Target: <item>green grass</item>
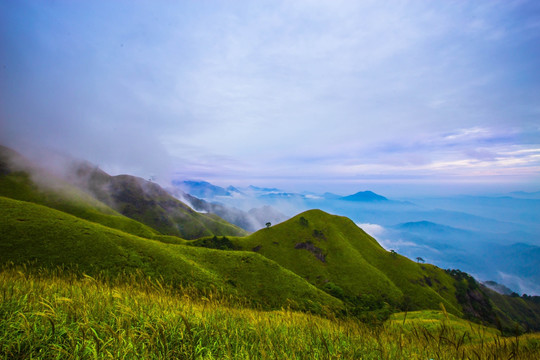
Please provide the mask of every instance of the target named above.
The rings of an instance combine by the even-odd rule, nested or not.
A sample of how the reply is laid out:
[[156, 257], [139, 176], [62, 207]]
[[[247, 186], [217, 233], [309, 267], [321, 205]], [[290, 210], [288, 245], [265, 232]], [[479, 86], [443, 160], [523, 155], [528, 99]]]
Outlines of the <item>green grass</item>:
[[448, 321], [440, 312], [407, 313], [407, 319], [403, 321], [404, 314], [398, 314], [381, 326], [369, 326], [354, 320], [327, 318], [289, 310], [263, 311], [246, 308], [211, 291], [202, 297], [190, 287], [168, 287], [159, 282], [136, 275], [123, 275], [112, 281], [105, 281], [100, 277], [81, 276], [62, 269], [46, 269], [5, 266], [0, 273], [0, 358], [5, 359], [286, 359], [538, 359], [540, 355], [540, 335], [536, 334], [506, 338], [502, 337], [490, 330], [450, 316]]
[[[338, 295], [342, 292], [345, 297], [354, 297], [362, 299], [365, 295], [375, 296], [393, 306], [410, 310], [425, 309], [438, 309], [441, 301], [452, 314], [461, 315], [461, 309], [455, 297], [454, 280], [442, 270], [431, 265], [418, 264], [400, 255], [387, 252], [371, 237], [358, 227], [348, 218], [330, 215], [320, 210], [310, 210], [280, 224], [259, 231], [247, 237], [233, 239], [234, 245], [244, 250], [253, 250], [277, 262], [284, 267], [294, 272], [316, 286]], [[311, 249], [299, 248], [299, 244], [310, 244]]]
[[206, 236], [220, 235], [245, 236], [247, 232], [215, 215], [198, 213], [171, 195], [155, 183], [129, 175], [111, 176], [96, 167], [84, 162], [72, 162], [67, 170], [69, 183], [38, 166], [14, 151], [0, 145], [0, 196], [37, 203], [69, 213], [78, 217], [142, 237], [151, 238], [163, 235], [176, 236], [187, 239], [194, 239]]
[[215, 288], [224, 295], [247, 299], [251, 306], [269, 309], [288, 305], [296, 309], [322, 312], [326, 307], [338, 312], [342, 307], [341, 302], [306, 282], [296, 274], [257, 254], [242, 251], [234, 252], [184, 246], [180, 244], [169, 244], [132, 235], [75, 217], [53, 209], [31, 203], [0, 197], [0, 207], [3, 215], [0, 219], [0, 263], [12, 262], [22, 264], [31, 261], [40, 266], [76, 266], [79, 271], [91, 274], [104, 274], [113, 277], [125, 272], [138, 271], [153, 278], [162, 278], [165, 282], [174, 286], [190, 285], [204, 292]]
[[25, 172], [15, 172], [8, 175], [0, 176], [0, 196], [2, 196], [43, 205], [71, 214], [75, 216], [135, 235], [151, 238], [160, 234], [153, 229], [139, 222], [124, 216], [103, 203], [77, 188], [45, 173], [39, 175], [42, 182], [41, 186], [37, 186], [32, 180], [29, 174]]
[[427, 330], [431, 332], [444, 331], [451, 329], [457, 334], [467, 334], [471, 342], [479, 342], [486, 339], [494, 340], [502, 335], [499, 330], [474, 323], [455, 316], [444, 311], [430, 310], [421, 310], [423, 311], [405, 312], [393, 314], [389, 319], [388, 324], [405, 330], [410, 332]]
[[228, 222], [213, 214], [202, 214], [193, 210], [183, 203], [172, 196], [158, 185], [140, 178], [127, 175], [109, 176], [104, 173], [100, 173], [96, 180], [90, 176], [90, 187], [98, 198], [116, 208], [124, 215], [151, 227], [166, 235], [179, 236], [186, 239], [194, 239], [206, 236], [219, 235], [243, 236], [248, 232]]
[[513, 329], [516, 327], [516, 323], [519, 324], [521, 331], [527, 331], [531, 330], [540, 331], [540, 301], [527, 301], [520, 297], [504, 296], [489, 289], [484, 289], [489, 295], [496, 313], [502, 326], [508, 328]]

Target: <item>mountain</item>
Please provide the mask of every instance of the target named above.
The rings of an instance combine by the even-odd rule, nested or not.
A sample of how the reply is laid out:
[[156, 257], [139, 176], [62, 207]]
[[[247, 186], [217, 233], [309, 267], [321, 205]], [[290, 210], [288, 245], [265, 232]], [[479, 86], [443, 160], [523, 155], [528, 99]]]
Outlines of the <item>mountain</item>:
[[386, 197], [379, 195], [371, 191], [361, 191], [363, 192], [358, 192], [352, 195], [341, 197], [340, 200], [350, 201], [361, 202], [380, 202], [389, 201]]
[[326, 192], [322, 195], [322, 199], [323, 198], [327, 200], [337, 200], [341, 198], [343, 196], [328, 192]]
[[0, 196], [36, 203], [74, 215], [78, 217], [135, 235], [150, 238], [158, 236], [159, 232], [123, 215], [79, 188], [42, 169], [38, 169], [25, 158], [19, 154], [5, 148], [0, 149], [0, 166], [3, 170], [0, 176]]
[[[518, 297], [499, 297], [491, 292], [465, 273], [458, 270], [446, 271], [432, 265], [416, 263], [394, 252], [384, 250], [377, 241], [362, 230], [348, 218], [328, 214], [319, 210], [311, 210], [300, 214], [280, 224], [264, 229], [244, 238], [233, 238], [233, 244], [243, 250], [250, 250], [271, 259], [300, 276], [310, 283], [342, 300], [354, 308], [380, 312], [388, 305], [402, 310], [439, 309], [442, 303], [448, 312], [471, 319], [511, 328], [516, 321], [522, 324], [526, 328], [540, 329], [540, 306], [532, 301]], [[498, 302], [496, 306], [490, 296], [496, 296]]]
[[294, 308], [314, 311], [323, 307], [339, 310], [342, 306], [339, 300], [312, 286], [293, 273], [280, 267], [274, 262], [254, 253], [222, 251], [160, 242], [135, 236], [113, 229], [37, 204], [0, 197], [0, 207], [3, 215], [0, 220], [0, 263], [28, 264], [32, 260], [31, 266], [58, 267], [71, 268], [90, 275], [106, 275], [113, 278], [124, 273], [132, 274], [139, 270], [144, 276], [159, 279], [173, 286], [190, 286], [203, 292], [218, 289], [222, 295], [236, 297], [251, 305], [271, 309], [279, 308], [288, 304]]
[[215, 215], [198, 213], [182, 202], [171, 195], [157, 184], [143, 179], [127, 175], [111, 176], [98, 169], [82, 164], [75, 164], [73, 171], [77, 178], [77, 183], [85, 188], [99, 200], [116, 209], [124, 215], [147, 225], [166, 235], [179, 236], [186, 239], [191, 239], [211, 235], [244, 235], [245, 231], [227, 222]]
[[438, 265], [448, 267], [450, 262], [463, 270], [471, 273], [483, 280], [494, 280], [511, 288], [520, 293], [540, 294], [540, 246], [522, 243], [524, 239], [535, 238], [530, 234], [518, 232], [497, 234], [480, 232], [456, 228], [427, 221], [405, 223], [387, 228], [385, 239], [387, 245], [395, 243], [396, 250], [405, 255], [413, 258], [419, 255]]
[[240, 195], [244, 195], [242, 191], [241, 191], [237, 188], [233, 186], [228, 186], [226, 189], [229, 193], [234, 194], [232, 193], [236, 193]]
[[275, 188], [271, 188], [259, 187], [251, 185], [249, 185], [248, 188], [248, 190], [256, 192], [282, 192], [282, 190]]
[[439, 308], [441, 301], [451, 313], [461, 314], [460, 307], [453, 295], [452, 279], [441, 270], [431, 265], [423, 265], [417, 264], [404, 257], [386, 251], [371, 237], [349, 219], [331, 215], [319, 210], [310, 210], [280, 224], [259, 231], [245, 238], [237, 239], [237, 244], [241, 249], [256, 251], [299, 275], [315, 286], [345, 297], [375, 296], [380, 304], [387, 302], [391, 305], [411, 309]]
[[253, 232], [262, 228], [265, 226], [266, 222], [278, 223], [289, 218], [272, 207], [267, 205], [257, 208], [252, 208], [247, 212], [231, 206], [227, 206], [220, 203], [206, 201], [185, 193], [177, 194], [177, 195], [194, 209], [199, 212], [205, 212], [214, 214], [227, 221], [249, 232]]
[[528, 199], [540, 199], [540, 191], [534, 192], [514, 191], [516, 192], [511, 192], [510, 194], [512, 197]]
[[277, 200], [286, 200], [288, 201], [303, 200], [306, 198], [305, 195], [295, 193], [279, 192], [273, 192], [269, 193], [265, 193], [261, 195], [257, 196], [258, 199], [274, 201]]
[[189, 239], [212, 235], [246, 235], [245, 231], [212, 214], [200, 214], [172, 196], [157, 184], [143, 179], [127, 175], [111, 176], [90, 163], [72, 160], [65, 167], [61, 178], [39, 167], [12, 150], [3, 147], [0, 152], [0, 166], [4, 175], [0, 175], [0, 195], [16, 199], [35, 202], [93, 221], [141, 236], [150, 237], [157, 235], [171, 235]]
[[450, 232], [462, 234], [467, 234], [467, 231], [459, 229], [444, 225], [439, 224], [429, 221], [425, 221], [409, 222], [401, 224], [393, 227], [397, 229], [410, 231], [417, 232], [422, 232], [426, 231], [440, 233], [446, 233]]
[[183, 181], [174, 180], [172, 183], [174, 186], [191, 195], [199, 198], [208, 199], [221, 196], [231, 196], [231, 192], [227, 189], [217, 186], [205, 181], [195, 181], [191, 180]]
[[503, 295], [510, 295], [514, 292], [513, 291], [504, 285], [498, 283], [494, 281], [489, 280], [489, 281], [482, 282], [482, 286], [483, 285], [496, 292]]

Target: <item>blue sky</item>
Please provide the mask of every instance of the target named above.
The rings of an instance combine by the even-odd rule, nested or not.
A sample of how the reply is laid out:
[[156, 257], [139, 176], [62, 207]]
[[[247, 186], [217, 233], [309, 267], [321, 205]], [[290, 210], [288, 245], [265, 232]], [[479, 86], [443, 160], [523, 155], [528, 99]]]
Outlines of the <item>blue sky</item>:
[[540, 189], [540, 4], [536, 1], [266, 1], [0, 1], [0, 142], [20, 150], [44, 147], [88, 159], [113, 174], [130, 173], [145, 177], [153, 175], [163, 182], [172, 177], [204, 179], [220, 184], [280, 186], [284, 188], [349, 192], [355, 189], [459, 189], [455, 191]]

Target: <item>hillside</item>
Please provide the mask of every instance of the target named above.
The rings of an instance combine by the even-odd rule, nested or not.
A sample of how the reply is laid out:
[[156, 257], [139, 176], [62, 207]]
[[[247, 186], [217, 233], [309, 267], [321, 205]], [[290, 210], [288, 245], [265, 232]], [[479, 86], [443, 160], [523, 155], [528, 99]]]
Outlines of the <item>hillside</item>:
[[306, 310], [319, 311], [324, 307], [336, 310], [341, 308], [340, 301], [310, 285], [301, 278], [272, 261], [251, 252], [231, 252], [169, 244], [142, 238], [87, 221], [59, 211], [31, 203], [0, 197], [0, 205], [3, 215], [0, 221], [0, 263], [24, 264], [32, 261], [34, 266], [57, 267], [75, 267], [76, 271], [91, 274], [104, 274], [112, 278], [124, 273], [139, 271], [145, 276], [160, 279], [173, 286], [189, 286], [202, 292], [219, 289], [222, 295], [243, 299], [247, 304], [264, 308], [279, 308], [283, 306]]
[[91, 164], [79, 161], [71, 161], [63, 170], [62, 178], [49, 173], [46, 169], [42, 169], [12, 150], [4, 147], [0, 147], [0, 195], [45, 205], [71, 214], [137, 235], [145, 237], [152, 237], [159, 234], [177, 236], [188, 239], [212, 235], [245, 235], [246, 231], [229, 223], [215, 215], [198, 213], [162, 189], [159, 185], [143, 179], [127, 175], [111, 176]]
[[340, 298], [354, 298], [361, 303], [369, 300], [381, 304], [385, 301], [392, 306], [409, 310], [420, 309], [438, 309], [442, 301], [449, 312], [459, 315], [463, 312], [455, 297], [454, 280], [443, 271], [431, 265], [417, 264], [404, 257], [384, 250], [376, 241], [347, 218], [331, 215], [319, 210], [310, 210], [278, 225], [257, 232], [245, 238], [235, 239], [236, 245], [243, 249], [257, 252], [298, 274], [312, 284]]
[[30, 172], [31, 164], [14, 169], [9, 164], [6, 158], [1, 156], [7, 152], [0, 148], [0, 168], [4, 170], [0, 174], [0, 196], [36, 203], [74, 215], [78, 217], [135, 235], [151, 238], [159, 235], [157, 231], [139, 222], [124, 216], [80, 189], [47, 172], [34, 169]]
[[[502, 296], [484, 287], [469, 275], [458, 270], [443, 270], [433, 265], [416, 263], [392, 251], [387, 251], [348, 218], [331, 215], [319, 210], [310, 210], [280, 224], [257, 232], [247, 237], [232, 239], [231, 247], [260, 253], [299, 275], [310, 283], [344, 301], [348, 306], [349, 311], [370, 311], [380, 315], [391, 309], [415, 310], [440, 309], [441, 304], [452, 314], [499, 328], [506, 333], [531, 330], [540, 331], [540, 302], [537, 297]], [[209, 246], [216, 246], [210, 241]]]

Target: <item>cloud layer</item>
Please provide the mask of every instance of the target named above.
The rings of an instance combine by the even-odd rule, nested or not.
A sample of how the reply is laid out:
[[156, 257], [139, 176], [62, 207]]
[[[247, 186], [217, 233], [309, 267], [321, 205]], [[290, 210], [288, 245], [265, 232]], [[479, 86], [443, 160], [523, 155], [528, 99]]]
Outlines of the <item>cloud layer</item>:
[[235, 3], [225, 2], [121, 2], [5, 2], [0, 3], [1, 30], [0, 141], [20, 149], [31, 144], [55, 148], [94, 161], [110, 172], [129, 172], [144, 176], [199, 178], [238, 184], [308, 183], [323, 182], [358, 184], [374, 182], [456, 182], [537, 184], [540, 179], [540, 50], [540, 6], [534, 1], [425, 2], [421, 1], [398, 1], [387, 4], [375, 1], [315, 1]]

